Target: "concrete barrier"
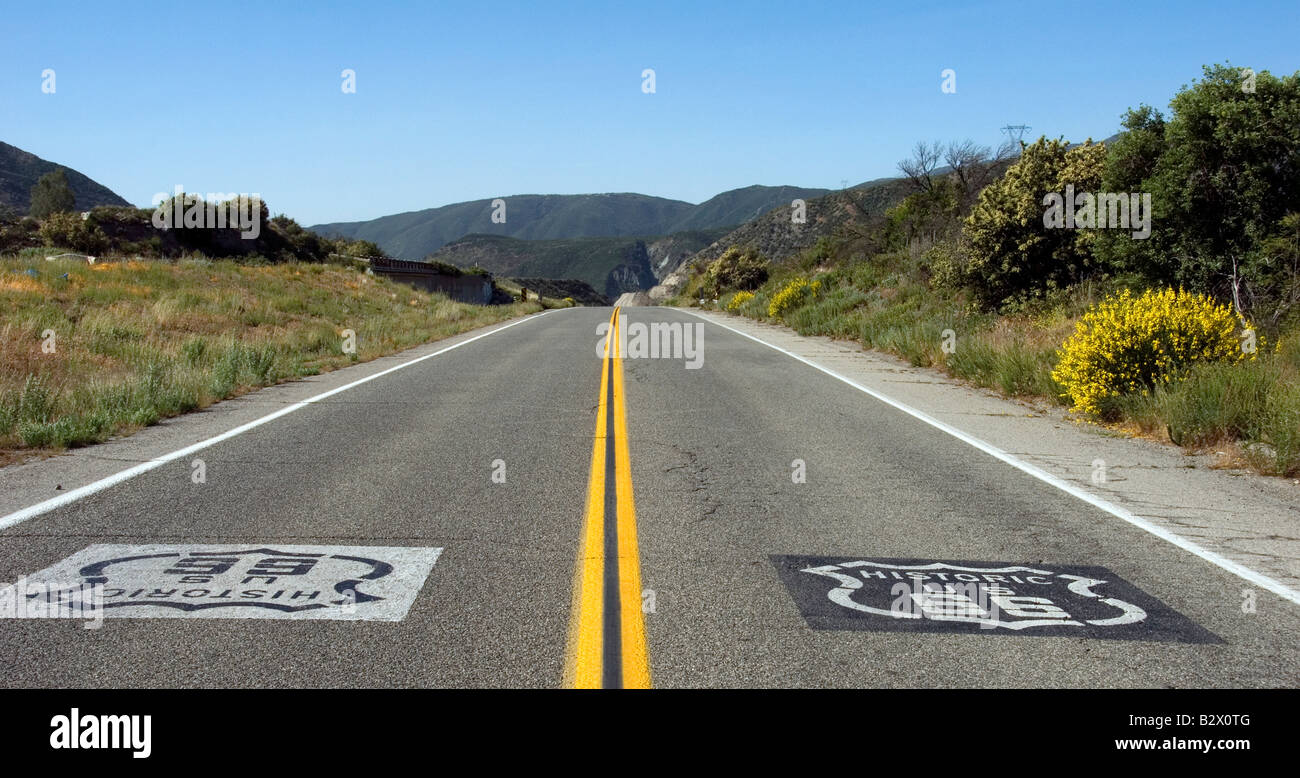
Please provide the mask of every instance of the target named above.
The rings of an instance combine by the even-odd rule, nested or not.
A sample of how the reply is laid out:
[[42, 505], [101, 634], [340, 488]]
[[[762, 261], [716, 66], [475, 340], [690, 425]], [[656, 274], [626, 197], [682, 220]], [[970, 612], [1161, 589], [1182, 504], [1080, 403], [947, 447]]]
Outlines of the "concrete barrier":
[[369, 260], [369, 268], [373, 273], [406, 283], [429, 292], [440, 292], [458, 301], [477, 304], [487, 304], [491, 302], [493, 290], [492, 277], [488, 275], [467, 274], [451, 275], [425, 263], [402, 260], [373, 258]]

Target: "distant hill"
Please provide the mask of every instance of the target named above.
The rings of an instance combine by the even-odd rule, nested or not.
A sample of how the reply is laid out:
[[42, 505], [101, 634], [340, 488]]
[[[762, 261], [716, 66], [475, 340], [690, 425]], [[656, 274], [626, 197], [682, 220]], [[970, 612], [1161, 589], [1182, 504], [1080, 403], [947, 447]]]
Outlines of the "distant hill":
[[554, 240], [523, 240], [506, 236], [473, 234], [449, 243], [432, 255], [430, 259], [464, 267], [478, 266], [503, 276], [582, 280], [597, 292], [612, 298], [624, 292], [651, 288], [659, 277], [727, 232], [726, 228], [712, 230], [694, 230], [661, 237], [595, 237]]
[[65, 170], [69, 184], [75, 196], [75, 209], [86, 212], [95, 206], [127, 206], [131, 204], [106, 187], [94, 181], [78, 171], [45, 160], [11, 145], [0, 142], [0, 203], [26, 214], [30, 206], [30, 194], [33, 187], [42, 176], [61, 167]]
[[767, 211], [780, 206], [789, 206], [794, 199], [808, 200], [828, 194], [831, 190], [782, 186], [772, 187], [755, 185], [722, 193], [696, 206], [691, 213], [671, 226], [665, 233], [672, 233], [690, 230], [709, 229], [742, 224], [754, 220]]
[[825, 194], [828, 190], [781, 186], [775, 187], [753, 186], [722, 193], [696, 206], [682, 201], [631, 193], [567, 195], [514, 195], [502, 198], [506, 204], [505, 223], [492, 223], [492, 199], [485, 199], [393, 215], [362, 222], [343, 222], [314, 225], [310, 229], [324, 236], [371, 240], [396, 258], [420, 259], [461, 238], [473, 234], [532, 240], [554, 240], [593, 237], [657, 236], [692, 230], [714, 229], [743, 223], [772, 208], [798, 197], [808, 198]]
[[717, 228], [681, 231], [654, 239], [647, 243], [647, 250], [652, 271], [656, 278], [661, 279], [671, 273], [691, 256], [733, 230], [733, 225]]
[[806, 224], [794, 224], [789, 207], [774, 209], [728, 233], [693, 257], [690, 261], [715, 259], [730, 245], [752, 245], [771, 260], [780, 261], [816, 243], [819, 238], [832, 235], [837, 228], [850, 222], [867, 221], [881, 217], [887, 209], [901, 202], [911, 190], [909, 182], [901, 178], [887, 178], [870, 181], [807, 201]]
[[708, 263], [720, 256], [730, 246], [753, 246], [772, 261], [781, 262], [814, 245], [821, 237], [829, 237], [845, 225], [869, 223], [881, 219], [886, 210], [902, 201], [911, 190], [909, 182], [901, 178], [885, 178], [874, 180], [807, 200], [806, 223], [794, 224], [788, 203], [768, 211], [758, 218], [741, 225], [678, 264], [672, 272], [660, 274], [661, 283], [651, 291], [651, 298], [660, 299], [675, 293], [683, 286], [691, 269]]
[[590, 285], [582, 281], [569, 279], [523, 278], [516, 277], [510, 278], [498, 279], [498, 284], [505, 282], [554, 299], [572, 298], [576, 302], [583, 305], [606, 306], [611, 304], [611, 300], [595, 291]]

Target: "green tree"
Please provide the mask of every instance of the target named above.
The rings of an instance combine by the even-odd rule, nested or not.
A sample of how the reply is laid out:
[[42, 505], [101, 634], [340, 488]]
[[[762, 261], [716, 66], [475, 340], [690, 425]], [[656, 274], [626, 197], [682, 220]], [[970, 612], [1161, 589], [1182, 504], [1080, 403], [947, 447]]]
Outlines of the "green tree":
[[32, 188], [29, 212], [33, 218], [44, 219], [53, 214], [72, 211], [75, 205], [75, 197], [68, 183], [65, 171], [61, 167], [42, 176]]
[[1128, 112], [1124, 120], [1125, 134], [1115, 145], [1105, 168], [1104, 187], [1110, 191], [1151, 192], [1154, 213], [1152, 236], [1139, 242], [1118, 234], [1100, 236], [1095, 247], [1099, 260], [1141, 274], [1157, 283], [1175, 285], [1239, 300], [1244, 308], [1274, 306], [1288, 288], [1286, 274], [1278, 274], [1275, 239], [1291, 232], [1281, 222], [1287, 214], [1300, 211], [1300, 74], [1279, 78], [1263, 70], [1252, 77], [1244, 70], [1226, 64], [1205, 67], [1202, 79], [1180, 90], [1171, 101], [1168, 121], [1147, 105]]
[[952, 236], [960, 230], [962, 201], [958, 184], [950, 178], [939, 178], [931, 182], [928, 188], [912, 192], [898, 204], [887, 211], [880, 232], [885, 249], [896, 250], [917, 246], [924, 248]]

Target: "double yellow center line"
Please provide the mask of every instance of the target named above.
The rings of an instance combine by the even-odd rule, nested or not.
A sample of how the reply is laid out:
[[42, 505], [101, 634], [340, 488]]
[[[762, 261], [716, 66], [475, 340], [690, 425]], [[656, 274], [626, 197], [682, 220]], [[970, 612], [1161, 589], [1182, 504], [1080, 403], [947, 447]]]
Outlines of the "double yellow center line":
[[572, 688], [650, 688], [650, 675], [642, 606], [642, 594], [624, 398], [622, 358], [618, 351], [620, 309], [615, 307], [605, 341], [599, 399], [581, 543], [574, 582], [573, 603], [564, 684]]

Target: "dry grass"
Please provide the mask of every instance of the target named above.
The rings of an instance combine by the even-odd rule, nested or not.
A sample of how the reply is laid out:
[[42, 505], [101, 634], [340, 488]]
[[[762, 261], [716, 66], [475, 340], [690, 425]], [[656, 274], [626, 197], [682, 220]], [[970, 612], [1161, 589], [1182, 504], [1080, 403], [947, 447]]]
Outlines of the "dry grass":
[[[311, 264], [248, 266], [226, 261], [118, 262], [89, 265], [73, 259], [51, 261], [0, 257], [0, 460], [103, 440], [256, 388], [366, 360], [540, 309], [536, 302], [493, 307], [463, 304], [341, 266]], [[356, 353], [344, 353], [344, 329], [356, 332]]]

